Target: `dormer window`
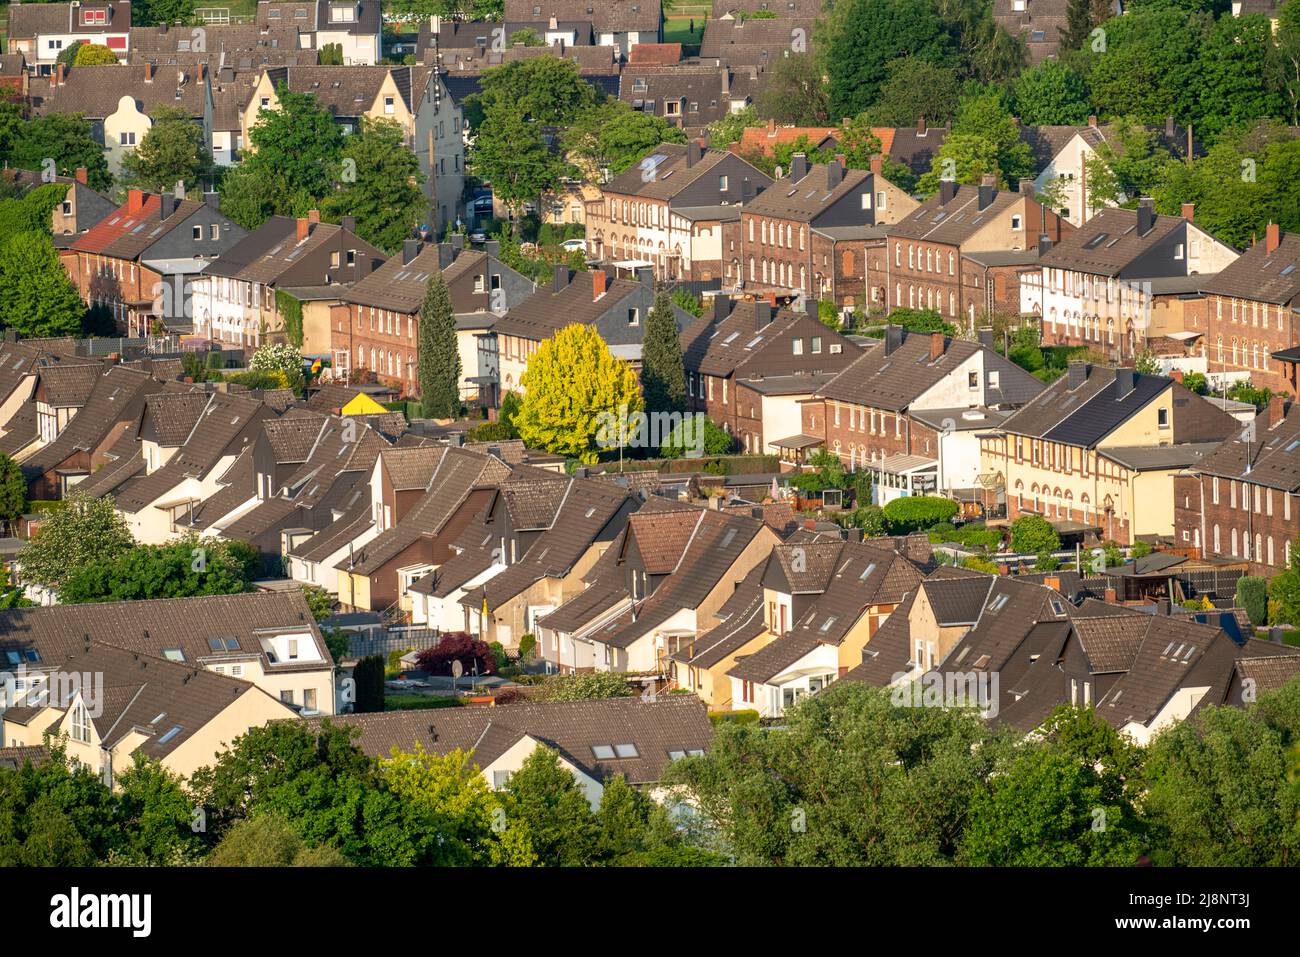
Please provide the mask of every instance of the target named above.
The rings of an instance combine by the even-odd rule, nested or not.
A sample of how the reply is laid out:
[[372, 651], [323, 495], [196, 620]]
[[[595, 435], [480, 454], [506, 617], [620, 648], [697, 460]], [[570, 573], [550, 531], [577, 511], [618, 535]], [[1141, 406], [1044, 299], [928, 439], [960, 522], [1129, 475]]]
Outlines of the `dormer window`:
[[90, 743], [90, 719], [84, 702], [78, 699], [73, 708], [70, 723], [70, 735], [73, 740], [83, 743]]

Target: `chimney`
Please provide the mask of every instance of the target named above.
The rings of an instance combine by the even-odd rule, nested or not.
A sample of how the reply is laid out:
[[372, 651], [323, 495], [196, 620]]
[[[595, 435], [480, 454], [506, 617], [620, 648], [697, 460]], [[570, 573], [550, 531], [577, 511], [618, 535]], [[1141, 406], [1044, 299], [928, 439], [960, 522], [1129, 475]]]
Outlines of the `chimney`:
[[1052, 247], [1053, 243], [1049, 236], [1045, 233], [1039, 235], [1038, 248], [1040, 257], [1046, 254]]
[[1174, 369], [1169, 372], [1169, 377], [1175, 382], [1182, 385], [1184, 381], [1184, 374], [1182, 370]]
[[[144, 79], [146, 83], [152, 83], [154, 78], [154, 65], [150, 62], [146, 62], [144, 66]], [[62, 81], [62, 71], [60, 68], [60, 84]]]
[[776, 123], [775, 119], [769, 119], [767, 131], [769, 136], [776, 136]]
[[804, 521], [804, 528], [811, 531], [816, 531], [816, 519], [810, 518], [806, 518]]
[[174, 195], [170, 194], [162, 194], [160, 197], [160, 220], [166, 220], [174, 213], [176, 206], [176, 199]]
[[1183, 203], [1181, 207], [1181, 213], [1183, 218], [1188, 222], [1194, 222], [1194, 217], [1195, 205], [1192, 203]]
[[636, 276], [639, 282], [648, 289], [653, 291], [654, 285], [654, 275], [652, 267], [638, 267], [636, 270]]
[[203, 200], [204, 204], [213, 209], [220, 211], [220, 194], [215, 191], [203, 193]]
[[827, 165], [827, 190], [835, 189], [843, 179], [843, 167], [839, 159], [831, 160]]
[[1134, 391], [1136, 372], [1134, 368], [1117, 368], [1115, 382], [1116, 383], [1115, 398], [1121, 400], [1127, 397]]
[[570, 275], [569, 268], [566, 264], [560, 263], [554, 266], [553, 275], [553, 292], [560, 293], [566, 288], [570, 281]]
[[1025, 178], [1019, 181], [1019, 191], [1020, 195], [1032, 198], [1036, 195], [1034, 180]]
[[880, 154], [874, 154], [870, 160], [870, 172], [877, 177], [883, 174], [883, 156]]
[[309, 220], [300, 216], [296, 221], [296, 241], [301, 242], [305, 240], [309, 233]]
[[308, 211], [308, 221], [312, 224], [319, 224], [320, 220], [320, 212], [316, 209]]
[[993, 174], [984, 174], [978, 189], [978, 209], [982, 211], [988, 207], [992, 202], [996, 189], [996, 176]]
[[958, 190], [958, 185], [955, 181], [949, 180], [941, 180], [939, 186], [939, 204], [942, 206], [946, 205], [954, 199]]
[[985, 348], [992, 350], [994, 347], [994, 330], [990, 327], [985, 327], [978, 330], [978, 338], [981, 345]]
[[88, 185], [88, 171], [86, 167], [78, 167], [75, 171], [75, 178], [77, 182], [83, 185]]
[[1097, 127], [1098, 120], [1096, 114], [1088, 115], [1087, 122], [1088, 126], [1093, 128]]
[[[607, 288], [608, 276], [602, 269], [593, 269], [591, 274], [593, 282], [593, 302], [605, 294]], [[562, 267], [557, 267], [557, 281], [558, 279], [558, 270]]]
[[[59, 63], [56, 70], [55, 83], [56, 86], [62, 86], [65, 82], [65, 66], [63, 63]], [[146, 80], [150, 79], [147, 71]]]
[[890, 324], [885, 327], [884, 334], [884, 356], [892, 355], [903, 344], [903, 330], [901, 326]]
[[820, 305], [818, 299], [810, 297], [805, 300], [805, 314], [811, 318], [817, 319], [820, 314]]
[[465, 238], [463, 233], [453, 233], [450, 238], [453, 249], [460, 251], [464, 251]]
[[744, 177], [741, 182], [741, 200], [742, 206], [753, 200], [754, 196], [754, 187], [752, 182], [748, 177]]
[[1175, 134], [1175, 122], [1174, 117], [1170, 116], [1166, 118], [1165, 125], [1165, 134], [1167, 138], [1172, 139]]
[[1280, 228], [1278, 224], [1270, 222], [1266, 228], [1266, 254], [1271, 254], [1277, 251], [1280, 244]]
[[933, 331], [930, 335], [930, 357], [931, 361], [936, 360], [942, 356], [944, 352], [944, 333], [941, 331]]
[[443, 271], [449, 268], [452, 264], [455, 258], [455, 251], [450, 243], [438, 243], [439, 270]]
[[142, 190], [138, 189], [130, 189], [128, 192], [128, 213], [138, 213], [142, 208], [144, 204], [144, 194]]
[[691, 168], [699, 162], [702, 157], [702, 149], [700, 145], [697, 141], [693, 139], [687, 142], [686, 157], [686, 162], [687, 168]]
[[1045, 586], [1057, 592], [1061, 592], [1061, 579], [1057, 576], [1049, 576], [1044, 579]]
[[771, 303], [765, 300], [755, 301], [755, 331], [762, 331], [772, 320], [773, 312]]
[[792, 157], [791, 161], [790, 178], [792, 183], [796, 183], [800, 181], [807, 175], [808, 167], [807, 156], [803, 153], [795, 153]]
[[922, 117], [917, 120], [916, 131], [918, 135], [923, 136], [927, 134], [927, 128], [925, 119]]
[[713, 317], [715, 322], [720, 322], [726, 319], [730, 315], [732, 302], [729, 296], [723, 295], [717, 295], [713, 297]]
[[1144, 197], [1139, 200], [1137, 211], [1137, 225], [1136, 232], [1138, 236], [1145, 236], [1153, 228], [1155, 220], [1154, 208], [1152, 199]]
[[1067, 372], [1067, 386], [1071, 390], [1077, 389], [1085, 383], [1088, 377], [1089, 368], [1087, 363], [1083, 361], [1072, 361], [1068, 363]]
[[1266, 409], [1267, 419], [1267, 427], [1272, 428], [1284, 420], [1286, 413], [1286, 400], [1284, 395], [1275, 395], [1270, 400]]
[[[421, 242], [416, 239], [407, 239], [403, 241], [402, 254], [402, 261], [403, 265], [409, 265], [416, 258], [420, 251]], [[303, 220], [299, 220], [301, 230], [302, 226]]]
[[500, 242], [497, 240], [490, 240], [484, 243], [484, 249], [487, 256], [492, 259], [499, 260], [500, 254]]
[[1104, 589], [1104, 601], [1113, 604], [1117, 602], [1117, 595], [1116, 590], [1112, 587], [1108, 587]]
[[340, 222], [340, 226], [342, 230], [355, 234], [356, 230], [356, 220], [354, 216], [342, 216]]

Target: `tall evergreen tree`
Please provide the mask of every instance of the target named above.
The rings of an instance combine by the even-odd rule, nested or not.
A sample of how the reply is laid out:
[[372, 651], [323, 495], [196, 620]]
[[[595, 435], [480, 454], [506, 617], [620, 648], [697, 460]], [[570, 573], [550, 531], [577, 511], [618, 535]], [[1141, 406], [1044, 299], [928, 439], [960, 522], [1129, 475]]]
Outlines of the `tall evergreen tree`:
[[684, 363], [671, 299], [664, 289], [656, 295], [655, 303], [648, 315], [646, 333], [643, 345], [642, 381], [646, 410], [658, 412], [684, 411], [687, 396]]
[[1091, 31], [1111, 16], [1109, 0], [1069, 0], [1067, 7], [1067, 20], [1065, 29], [1061, 31], [1061, 50], [1072, 52], [1081, 49], [1090, 38]]
[[428, 282], [420, 316], [418, 373], [424, 416], [432, 418], [453, 418], [459, 410], [459, 384], [461, 369], [450, 293], [440, 273], [434, 275]]

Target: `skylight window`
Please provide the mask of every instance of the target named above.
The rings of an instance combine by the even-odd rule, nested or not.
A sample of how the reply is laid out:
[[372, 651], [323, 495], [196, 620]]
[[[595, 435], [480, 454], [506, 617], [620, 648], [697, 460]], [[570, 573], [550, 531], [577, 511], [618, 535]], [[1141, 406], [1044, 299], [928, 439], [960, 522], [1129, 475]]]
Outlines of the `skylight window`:
[[1087, 242], [1084, 246], [1085, 249], [1097, 249], [1108, 237], [1108, 233], [1104, 232], [1101, 232]]
[[869, 563], [859, 576], [859, 581], [864, 581], [871, 576], [877, 567], [877, 563]]
[[592, 750], [593, 754], [597, 760], [610, 760], [614, 759], [615, 755], [614, 749], [609, 745], [593, 745]]
[[182, 650], [178, 648], [172, 648], [168, 649], [164, 649], [163, 654], [166, 659], [175, 662], [182, 662], [185, 660], [184, 655]]
[[725, 549], [730, 546], [736, 536], [737, 532], [736, 528], [729, 528], [726, 533], [719, 547], [721, 549]]
[[182, 730], [182, 726], [176, 725], [170, 729], [158, 739], [158, 744], [166, 744], [171, 740]]
[[830, 628], [834, 625], [837, 620], [837, 616], [828, 616], [821, 626], [819, 631], [824, 634], [828, 632]]
[[1010, 597], [1004, 593], [996, 597], [990, 605], [988, 611], [991, 613], [995, 613], [1001, 610], [1007, 603]]
[[629, 743], [615, 745], [614, 747], [617, 757], [622, 758], [635, 758], [640, 756], [634, 744]]

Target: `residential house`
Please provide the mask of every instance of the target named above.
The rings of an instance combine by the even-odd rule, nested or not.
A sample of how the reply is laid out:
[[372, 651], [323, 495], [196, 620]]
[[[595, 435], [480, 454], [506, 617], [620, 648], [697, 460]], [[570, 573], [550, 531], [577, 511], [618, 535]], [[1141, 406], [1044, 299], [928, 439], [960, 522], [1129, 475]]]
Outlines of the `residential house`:
[[880, 505], [905, 494], [952, 494], [977, 488], [982, 471], [979, 437], [1040, 393], [1044, 384], [994, 351], [990, 342], [949, 338], [941, 332], [913, 333], [888, 325], [883, 338], [862, 352], [837, 375], [819, 387], [814, 397], [802, 402], [801, 434], [820, 439], [819, 444], [839, 457], [850, 470], [870, 468], [874, 474], [873, 498]]
[[1150, 200], [1142, 199], [1137, 209], [1107, 209], [1099, 211], [1081, 228], [1041, 251], [1039, 275], [1027, 274], [1021, 288], [1021, 312], [1041, 317], [1042, 344], [1091, 346], [1117, 362], [1133, 359], [1157, 328], [1163, 332], [1184, 325], [1185, 297], [1196, 296], [1208, 277], [1223, 270], [1237, 258], [1237, 252], [1192, 222], [1193, 209], [1187, 205], [1181, 217], [1157, 215]]
[[181, 111], [202, 129], [205, 148], [211, 149], [213, 106], [212, 90], [206, 63], [200, 62], [195, 67], [157, 68], [150, 61], [140, 65], [105, 65], [76, 67], [70, 70], [60, 65], [47, 77], [31, 80], [29, 96], [32, 112], [40, 117], [53, 113], [81, 113], [91, 124], [92, 134], [105, 148], [109, 171], [115, 177], [121, 177], [124, 158], [138, 146], [152, 127], [154, 114], [163, 107]]
[[766, 624], [763, 578], [767, 562], [763, 561], [756, 565], [735, 588], [731, 595], [714, 613], [717, 624], [680, 646], [671, 656], [673, 682], [678, 687], [692, 691], [708, 705], [710, 711], [729, 711], [737, 708], [732, 696], [732, 685], [727, 673], [740, 658], [752, 654], [770, 642], [770, 636]]
[[1073, 361], [1064, 375], [1001, 424], [1001, 432], [981, 436], [981, 472], [999, 477], [1006, 493], [1008, 520], [1023, 514], [1040, 514], [1066, 533], [1093, 534], [1128, 545], [1144, 534], [1170, 538], [1174, 532], [1174, 499], [1170, 493], [1172, 476], [1199, 461], [1208, 451], [1241, 428], [1235, 419], [1171, 378]]
[[131, 0], [112, 0], [112, 2], [30, 3], [10, 3], [7, 28], [8, 40], [7, 53], [22, 53], [29, 68], [42, 76], [53, 72], [57, 58], [65, 48], [82, 43], [90, 43], [106, 46], [124, 60], [128, 56], [131, 25]]
[[[870, 287], [883, 287], [888, 309], [934, 310], [947, 320], [965, 325], [973, 333], [977, 317], [988, 310], [987, 282], [990, 277], [987, 263], [974, 264], [966, 257], [974, 253], [1030, 252], [1044, 234], [1055, 243], [1073, 228], [1037, 202], [1032, 182], [1023, 181], [1018, 192], [999, 189], [994, 178], [988, 175], [980, 185], [962, 185], [949, 181], [941, 182], [939, 191], [905, 218], [887, 227], [888, 254], [868, 269], [867, 281]], [[1022, 264], [1017, 261], [992, 271], [1001, 275], [1003, 288], [995, 291], [994, 306], [1000, 311], [1018, 312], [1020, 299], [1016, 284]]]
[[5, 95], [16, 97], [20, 102], [27, 100], [29, 88], [29, 75], [25, 55], [16, 51], [12, 53], [0, 53], [0, 91], [6, 91]]
[[602, 200], [587, 209], [587, 252], [597, 260], [649, 266], [659, 280], [709, 280], [723, 277], [725, 224], [739, 222], [740, 210], [771, 184], [772, 179], [732, 153], [704, 149], [693, 141], [685, 145], [659, 144], [650, 155], [601, 187]]
[[724, 63], [698, 60], [669, 66], [625, 65], [621, 73], [617, 96], [637, 110], [658, 116], [672, 125], [680, 127], [691, 137], [701, 136], [710, 124], [753, 103], [766, 76], [753, 67], [733, 67]]
[[0, 650], [11, 667], [24, 662], [34, 664], [70, 661], [77, 671], [84, 670], [76, 661], [85, 651], [105, 642], [131, 654], [146, 656], [246, 682], [304, 715], [336, 713], [334, 664], [319, 627], [301, 593], [288, 591], [6, 609], [0, 611]]
[[426, 754], [442, 756], [456, 750], [466, 753], [477, 770], [495, 791], [506, 787], [510, 777], [539, 746], [558, 751], [560, 764], [573, 774], [594, 811], [599, 806], [605, 783], [616, 774], [635, 787], [653, 792], [669, 763], [682, 757], [704, 755], [712, 743], [713, 730], [704, 708], [690, 697], [675, 697], [646, 702], [637, 697], [586, 701], [521, 703], [484, 708], [466, 708], [345, 715], [330, 719], [332, 724], [361, 729], [355, 745], [372, 758], [390, 758], [394, 750], [409, 753], [421, 748]]
[[350, 286], [330, 320], [329, 341], [335, 369], [341, 372], [372, 370], [380, 381], [411, 397], [419, 394], [418, 356], [420, 312], [430, 278], [440, 274], [447, 286], [456, 318], [462, 396], [468, 399], [479, 397], [482, 378], [494, 372], [480, 365], [480, 336], [487, 335], [499, 317], [534, 294], [537, 285], [499, 260], [497, 243], [488, 243], [484, 250], [464, 250], [462, 236], [453, 236], [450, 244], [422, 244], [417, 240], [406, 240], [401, 252]]
[[362, 118], [390, 120], [398, 124], [409, 144], [413, 142], [416, 131], [415, 114], [424, 96], [424, 88], [430, 77], [430, 71], [419, 67], [375, 66], [290, 66], [269, 68], [263, 71], [243, 109], [242, 133], [246, 151], [253, 149], [250, 131], [263, 110], [279, 110], [278, 90], [283, 86], [293, 93], [310, 94], [321, 108], [328, 110], [346, 132], [359, 132]]
[[868, 540], [864, 542], [837, 542], [786, 544], [773, 548], [762, 580], [766, 628], [771, 640], [754, 652], [740, 657], [728, 670], [732, 707], [757, 710], [762, 717], [778, 717], [801, 698], [815, 693], [857, 667], [876, 633], [924, 578], [923, 570], [894, 548], [894, 540]]
[[1059, 51], [1062, 33], [1068, 26], [1068, 0], [994, 0], [993, 16], [997, 24], [1013, 36], [1023, 37], [1028, 54], [1028, 65], [1036, 65], [1048, 59], [1055, 59]]
[[770, 300], [739, 301], [720, 295], [713, 297], [712, 309], [680, 333], [690, 410], [703, 413], [735, 437], [747, 453], [775, 454], [781, 447], [781, 440], [801, 432], [800, 404], [856, 358], [860, 348], [848, 338], [822, 324], [816, 316], [816, 301], [807, 302], [807, 311], [775, 310]]
[[[459, 47], [443, 50], [437, 47], [420, 48], [420, 64], [434, 66], [442, 76], [452, 97], [459, 103], [481, 91], [481, 81], [485, 72], [495, 67], [536, 57], [554, 57], [566, 60], [573, 64], [582, 78], [591, 85], [599, 96], [618, 96], [621, 69], [618, 49], [611, 46], [571, 45], [559, 40], [548, 46], [497, 46], [497, 40], [505, 35], [489, 32], [490, 39], [469, 47]], [[490, 31], [502, 30], [500, 23], [486, 25]]]
[[765, 72], [771, 70], [778, 60], [797, 54], [814, 52], [814, 32], [817, 21], [815, 17], [791, 18], [729, 18], [711, 18], [705, 22], [699, 53], [701, 59], [716, 59], [733, 67], [756, 67]]
[[[482, 352], [478, 366], [483, 374], [492, 375], [487, 370], [496, 368], [497, 400], [510, 391], [523, 393], [522, 376], [532, 355], [557, 332], [572, 324], [592, 326], [607, 344], [612, 355], [639, 368], [646, 325], [656, 296], [649, 268], [641, 267], [637, 280], [613, 278], [600, 268], [574, 274], [566, 265], [557, 264], [551, 285], [540, 287], [533, 295], [511, 306], [479, 339]], [[694, 318], [674, 303], [671, 307], [679, 330], [684, 329]]]
[[[292, 337], [300, 340], [305, 354], [327, 354], [330, 349], [330, 304], [340, 302], [348, 286], [358, 282], [385, 259], [385, 253], [356, 235], [354, 219], [346, 217], [341, 225], [322, 223], [317, 212], [301, 218], [274, 216], [230, 247], [193, 282], [192, 316], [195, 332], [225, 346], [257, 348], [270, 338]], [[313, 309], [301, 301], [323, 286], [325, 299], [310, 298], [325, 305]]]
[[195, 307], [192, 298], [194, 277], [247, 235], [246, 231], [224, 215], [218, 207], [216, 194], [209, 194], [203, 203], [184, 199], [182, 186], [178, 183], [177, 194], [156, 195], [129, 188], [127, 202], [74, 241], [61, 256], [70, 278], [89, 307], [107, 307], [120, 327], [131, 335], [147, 335], [157, 323], [180, 329], [190, 328]]
[[1256, 387], [1297, 395], [1297, 364], [1300, 360], [1300, 333], [1297, 329], [1295, 310], [1300, 307], [1300, 234], [1283, 234], [1277, 224], [1268, 224], [1263, 241], [1253, 245], [1214, 275], [1205, 278], [1200, 288], [1205, 297], [1200, 310], [1189, 310], [1184, 332], [1199, 334], [1200, 355], [1205, 361], [1205, 369], [1222, 388], [1230, 381], [1247, 381]]
[[1290, 567], [1293, 545], [1300, 527], [1300, 481], [1294, 478], [1300, 457], [1300, 410], [1281, 396], [1275, 396], [1262, 414], [1244, 429], [1238, 428], [1228, 438], [1173, 479], [1174, 516], [1174, 544], [1210, 558], [1220, 556], [1250, 561], [1251, 573], [1270, 576]]
[[661, 40], [663, 16], [660, 0], [541, 0], [506, 0], [503, 17], [508, 37], [518, 30], [531, 28], [549, 42], [560, 25], [590, 23], [596, 45], [615, 47], [624, 58], [632, 47], [640, 43], [657, 43]]
[[733, 287], [829, 301], [842, 308], [865, 307], [869, 299], [879, 306], [884, 302], [875, 286], [872, 297], [867, 296], [867, 250], [877, 250], [877, 259], [884, 252], [886, 224], [899, 222], [916, 209], [919, 203], [882, 176], [880, 159], [875, 157], [870, 170], [845, 169], [841, 160], [809, 165], [805, 153], [794, 154], [788, 175], [777, 180], [741, 209], [739, 219], [724, 226], [724, 278]]
[[730, 18], [738, 19], [746, 15], [757, 13], [770, 14], [778, 19], [799, 18], [807, 19], [820, 17], [823, 12], [824, 0], [712, 0], [712, 17], [718, 19]]
[[465, 166], [464, 121], [461, 106], [451, 95], [442, 74], [430, 71], [423, 76], [422, 91], [414, 96], [414, 148], [424, 180], [422, 187], [428, 203], [429, 215], [425, 224], [433, 234], [440, 235], [449, 225], [460, 223], [465, 212], [462, 196], [465, 184]]
[[538, 655], [557, 671], [625, 671], [665, 675], [672, 669], [671, 657], [715, 623], [715, 614], [754, 567], [764, 562], [780, 537], [759, 518], [650, 499], [642, 510], [630, 516], [621, 542], [607, 552], [588, 577], [587, 588], [538, 622]]

